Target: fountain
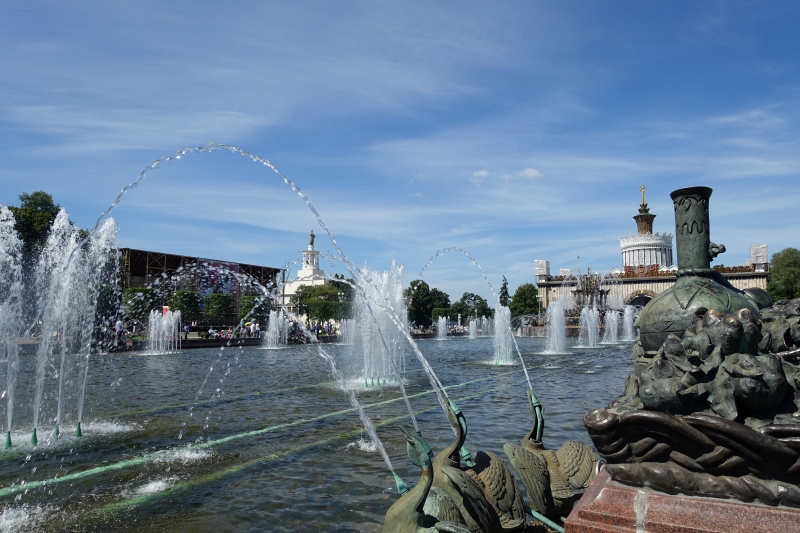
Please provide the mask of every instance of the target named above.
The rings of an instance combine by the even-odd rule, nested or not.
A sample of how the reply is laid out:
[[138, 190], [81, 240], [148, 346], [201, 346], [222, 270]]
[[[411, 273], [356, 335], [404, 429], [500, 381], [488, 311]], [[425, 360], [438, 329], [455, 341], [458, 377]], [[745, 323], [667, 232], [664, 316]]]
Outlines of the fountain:
[[347, 361], [342, 363], [342, 370], [348, 382], [361, 384], [365, 387], [373, 387], [397, 382], [397, 373], [402, 374], [405, 368], [405, 339], [403, 334], [394, 323], [392, 313], [404, 319], [407, 315], [403, 293], [402, 274], [403, 268], [393, 264], [390, 270], [380, 272], [363, 267], [356, 283], [355, 318], [347, 327], [353, 333], [347, 333], [353, 340], [353, 344], [347, 347]]
[[618, 343], [619, 333], [619, 320], [620, 316], [618, 311], [614, 309], [608, 309], [604, 314], [603, 338], [602, 341], [603, 344], [614, 344]]
[[472, 339], [477, 339], [478, 335], [478, 327], [477, 320], [473, 318], [472, 317], [469, 321], [469, 338]]
[[566, 353], [566, 336], [565, 311], [562, 300], [559, 299], [551, 303], [546, 310], [546, 318], [547, 330], [545, 354], [559, 354]]
[[437, 340], [447, 340], [447, 317], [443, 317], [439, 316], [437, 320]]
[[636, 312], [634, 306], [627, 305], [624, 307], [623, 322], [623, 341], [632, 342], [636, 340], [637, 333], [634, 324]]
[[340, 343], [346, 345], [353, 345], [356, 341], [356, 336], [357, 328], [355, 319], [342, 318], [340, 321], [339, 331]]
[[179, 352], [181, 348], [181, 311], [172, 311], [165, 307], [162, 311], [155, 310], [151, 310], [148, 319], [148, 337], [147, 350], [149, 354], [169, 354]]
[[483, 316], [479, 319], [478, 334], [480, 336], [487, 336], [491, 335], [494, 330], [494, 326], [493, 319], [489, 317]]
[[498, 303], [495, 309], [494, 324], [495, 331], [493, 339], [494, 353], [493, 364], [498, 365], [505, 365], [514, 364], [513, 341], [512, 332], [510, 328], [511, 316], [509, 308]]
[[584, 348], [594, 348], [598, 346], [599, 333], [600, 329], [600, 314], [598, 308], [593, 306], [592, 308], [584, 307], [581, 311], [579, 321], [579, 335], [578, 346]]
[[580, 309], [591, 308], [604, 308], [608, 307], [608, 297], [610, 289], [604, 289], [604, 276], [600, 273], [593, 273], [587, 267], [587, 272], [577, 277], [576, 287], [572, 292], [574, 299], [574, 306]]
[[[222, 349], [200, 349], [166, 358], [118, 356], [112, 353], [87, 356], [79, 378], [91, 409], [91, 428], [84, 448], [67, 437], [42, 441], [36, 448], [13, 449], [0, 459], [0, 523], [13, 523], [12, 529], [42, 530], [47, 528], [130, 531], [162, 530], [172, 522], [182, 529], [283, 529], [287, 531], [379, 527], [386, 508], [386, 498], [373, 496], [395, 490], [386, 486], [386, 467], [394, 474], [389, 453], [402, 456], [406, 442], [387, 429], [415, 418], [404, 406], [409, 400], [391, 388], [361, 390], [359, 402], [343, 371], [348, 364], [345, 346], [325, 350], [320, 346], [294, 346], [281, 353], [279, 364], [265, 365], [265, 360], [278, 356], [231, 344]], [[505, 441], [519, 440], [519, 428], [505, 422], [519, 418], [520, 405], [507, 400], [519, 394], [525, 382], [516, 370], [472, 364], [489, 358], [485, 343], [453, 339], [453, 343], [430, 343], [430, 360], [441, 369], [446, 383], [470, 408], [470, 419]], [[389, 361], [376, 377], [406, 373], [398, 387], [407, 382], [416, 413], [429, 413], [442, 407], [444, 388], [414, 344], [420, 364], [407, 369], [389, 332], [403, 333], [403, 308], [390, 289], [370, 297], [370, 287], [381, 286], [381, 274], [359, 276], [369, 282], [361, 288], [365, 303], [373, 306], [373, 323], [386, 319], [378, 343], [368, 343], [376, 350], [360, 354], [364, 374], [380, 356]], [[544, 389], [542, 400], [555, 402], [564, 386], [577, 388], [573, 372], [542, 365], [536, 384]], [[435, 417], [428, 416], [426, 437], [433, 447], [442, 447], [452, 435], [450, 426], [435, 427]], [[547, 419], [559, 426], [575, 416], [582, 406], [559, 398], [559, 409]], [[587, 372], [579, 384], [584, 393], [603, 398], [603, 381]], [[600, 353], [598, 372], [615, 372], [618, 351]], [[18, 377], [33, 384], [38, 360], [23, 358]], [[56, 376], [69, 385], [68, 372], [54, 373], [48, 359], [44, 374], [50, 381]], [[350, 447], [366, 430], [375, 447]], [[384, 450], [376, 433], [384, 427], [392, 446]], [[45, 382], [42, 411], [55, 395]], [[261, 158], [231, 150], [274, 169]], [[358, 414], [363, 424], [355, 428], [350, 415]], [[575, 429], [566, 429], [567, 436], [582, 438]], [[487, 318], [481, 318], [484, 333], [490, 331]], [[320, 356], [329, 365], [327, 371], [319, 363]], [[307, 198], [283, 178], [311, 206]], [[371, 424], [367, 412], [378, 422]]]
[[270, 310], [266, 331], [263, 337], [263, 343], [266, 348], [271, 349], [278, 349], [286, 346], [288, 342], [289, 323], [282, 310], [277, 311]]
[[[78, 231], [69, 221], [63, 209], [57, 216], [46, 243], [37, 256], [33, 272], [26, 278], [22, 269], [22, 246], [15, 233], [13, 216], [7, 208], [2, 207], [0, 237], [5, 279], [0, 297], [3, 313], [0, 321], [7, 366], [6, 379], [7, 412], [6, 449], [12, 445], [11, 437], [18, 408], [24, 407], [23, 414], [32, 417], [30, 443], [38, 444], [37, 428], [41, 427], [40, 419], [54, 422], [52, 436], [58, 438], [63, 421], [75, 417], [76, 434], [80, 435], [90, 350], [95, 341], [102, 346], [113, 347], [117, 341], [111, 334], [94, 337], [95, 328], [111, 317], [97, 317], [95, 311], [102, 292], [116, 284], [116, 224], [110, 219], [83, 244], [79, 244]], [[29, 376], [20, 374], [21, 366], [19, 356], [22, 350], [35, 355], [29, 358], [36, 363], [33, 376], [31, 405], [20, 405], [17, 393], [20, 378], [27, 380]], [[70, 413], [67, 403], [72, 396], [76, 410]], [[59, 369], [49, 374], [48, 367]]]
[[7, 403], [6, 437], [5, 448], [11, 447], [11, 433], [19, 358], [20, 344], [18, 340], [23, 321], [22, 316], [22, 290], [23, 286], [22, 265], [22, 244], [14, 228], [14, 219], [10, 210], [5, 206], [0, 206], [0, 271], [4, 273], [0, 280], [0, 337], [0, 353], [7, 363], [7, 371], [6, 390], [8, 398]]

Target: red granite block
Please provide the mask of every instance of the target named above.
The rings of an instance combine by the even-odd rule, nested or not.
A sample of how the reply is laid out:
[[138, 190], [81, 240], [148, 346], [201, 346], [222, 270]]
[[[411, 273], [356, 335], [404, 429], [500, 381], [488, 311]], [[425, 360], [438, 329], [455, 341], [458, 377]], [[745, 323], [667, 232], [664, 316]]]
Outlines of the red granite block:
[[565, 533], [692, 533], [800, 533], [800, 510], [782, 507], [773, 507], [713, 498], [677, 496], [629, 487], [613, 483], [605, 470], [594, 480], [565, 522]]
[[608, 485], [610, 481], [609, 475], [604, 469], [592, 483], [571, 513], [565, 525], [566, 532], [575, 533], [619, 532], [636, 531], [636, 524], [634, 506], [635, 491], [621, 490]]
[[646, 501], [645, 527], [647, 532], [658, 533], [694, 532], [701, 533], [711, 532], [728, 533], [754, 533], [758, 532], [771, 533], [795, 533], [800, 531], [800, 510], [754, 504], [749, 504], [726, 500], [696, 497], [682, 497], [663, 494], [648, 494]]

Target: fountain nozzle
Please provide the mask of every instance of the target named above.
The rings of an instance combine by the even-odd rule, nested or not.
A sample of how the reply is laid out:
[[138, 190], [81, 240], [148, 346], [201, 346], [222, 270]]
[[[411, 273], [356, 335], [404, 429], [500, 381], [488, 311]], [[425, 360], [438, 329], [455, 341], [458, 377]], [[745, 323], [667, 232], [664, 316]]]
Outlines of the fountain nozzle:
[[75, 433], [75, 437], [82, 437], [81, 424], [82, 423], [78, 422], [77, 425]]
[[404, 495], [410, 490], [406, 483], [402, 480], [395, 471], [392, 471], [399, 495]]
[[37, 435], [37, 431], [35, 427], [34, 427], [30, 442], [32, 444], [30, 445], [36, 446], [38, 443]]
[[10, 429], [8, 432], [7, 430], [6, 438], [5, 442], [4, 449], [10, 449], [12, 446], [11, 438], [11, 434]]

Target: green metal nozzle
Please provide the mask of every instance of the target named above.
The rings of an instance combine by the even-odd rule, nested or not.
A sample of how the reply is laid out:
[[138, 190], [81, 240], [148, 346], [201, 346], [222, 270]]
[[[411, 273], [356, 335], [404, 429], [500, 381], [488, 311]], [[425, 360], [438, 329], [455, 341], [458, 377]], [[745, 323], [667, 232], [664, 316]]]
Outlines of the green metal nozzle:
[[394, 478], [398, 492], [401, 496], [405, 494], [410, 490], [406, 483], [399, 477], [397, 473], [392, 470], [392, 474]]
[[535, 435], [533, 435], [534, 441], [541, 442], [543, 437], [544, 422], [543, 415], [543, 407], [541, 402], [532, 390], [528, 390], [528, 397], [534, 419], [535, 427]]
[[433, 456], [432, 450], [423, 437], [422, 438], [421, 432], [417, 431], [416, 433], [419, 440], [422, 451], [428, 455], [428, 457], [432, 458]]

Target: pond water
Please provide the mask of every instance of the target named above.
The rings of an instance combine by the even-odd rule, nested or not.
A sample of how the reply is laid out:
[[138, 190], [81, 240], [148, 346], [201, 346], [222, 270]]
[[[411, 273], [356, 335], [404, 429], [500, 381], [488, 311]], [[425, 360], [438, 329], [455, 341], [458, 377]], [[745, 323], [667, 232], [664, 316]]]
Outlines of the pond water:
[[[314, 345], [279, 349], [237, 348], [188, 350], [178, 354], [151, 356], [120, 354], [91, 356], [84, 412], [83, 438], [73, 438], [74, 421], [62, 423], [61, 438], [45, 440], [52, 430], [40, 429], [38, 447], [27, 446], [24, 432], [14, 433], [14, 447], [0, 454], [0, 531], [116, 531], [158, 532], [285, 531], [381, 531], [384, 514], [398, 496], [393, 479], [342, 392], [337, 387]], [[493, 339], [459, 337], [445, 341], [423, 340], [418, 343], [452, 398], [465, 414], [469, 429], [466, 445], [471, 451], [490, 450], [501, 456], [504, 442], [518, 443], [531, 426], [531, 414], [526, 402], [527, 385], [521, 366], [493, 366]], [[623, 391], [625, 377], [633, 371], [630, 343], [587, 350], [568, 346], [568, 355], [543, 355], [545, 338], [517, 338], [535, 391], [545, 406], [545, 446], [556, 448], [567, 438], [591, 443], [581, 422], [586, 411], [605, 405]], [[372, 420], [398, 474], [412, 487], [420, 471], [409, 463], [399, 426], [412, 427], [398, 387], [359, 390], [358, 398]], [[454, 436], [418, 360], [406, 349], [406, 387], [422, 433], [436, 453]], [[32, 373], [33, 357], [21, 356], [20, 391]], [[329, 345], [331, 353], [345, 350], [343, 346]]]

